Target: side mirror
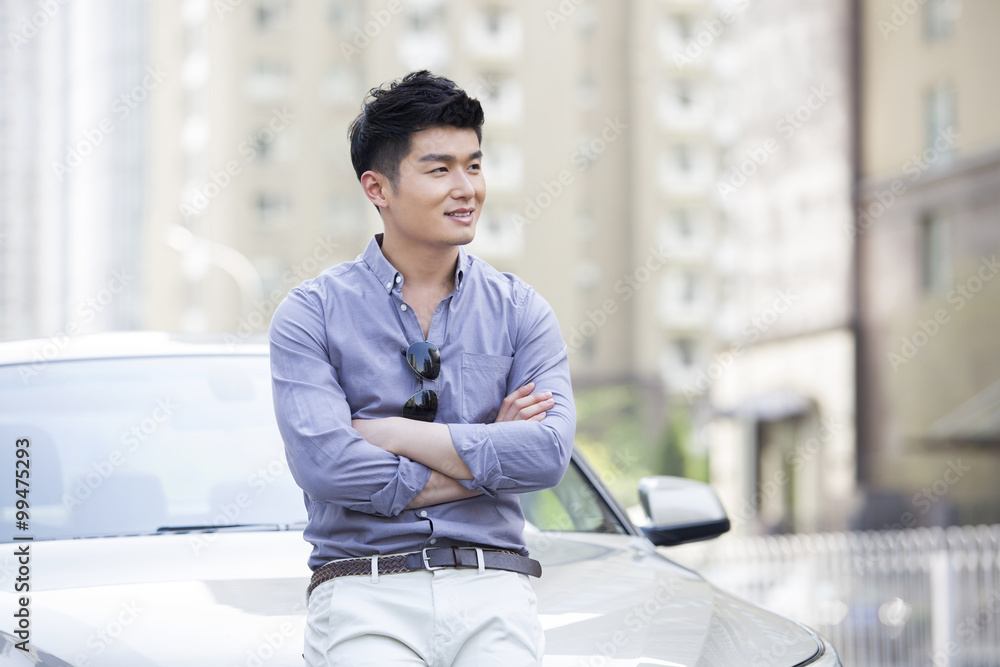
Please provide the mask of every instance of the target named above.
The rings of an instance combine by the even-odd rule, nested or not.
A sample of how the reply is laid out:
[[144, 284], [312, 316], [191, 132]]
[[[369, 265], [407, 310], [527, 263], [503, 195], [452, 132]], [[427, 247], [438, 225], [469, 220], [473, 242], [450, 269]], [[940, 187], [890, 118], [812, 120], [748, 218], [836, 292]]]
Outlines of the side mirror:
[[680, 477], [657, 476], [641, 478], [638, 487], [640, 502], [649, 521], [649, 526], [640, 527], [645, 536], [656, 546], [671, 546], [714, 538], [728, 531], [732, 525], [715, 492], [708, 484]]

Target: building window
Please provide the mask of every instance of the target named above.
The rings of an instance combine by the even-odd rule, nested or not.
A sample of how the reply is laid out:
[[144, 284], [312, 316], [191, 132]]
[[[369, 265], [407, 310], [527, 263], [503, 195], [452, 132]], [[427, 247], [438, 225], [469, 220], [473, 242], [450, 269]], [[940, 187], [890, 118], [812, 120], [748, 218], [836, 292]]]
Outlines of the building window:
[[259, 157], [261, 165], [273, 162], [289, 162], [297, 156], [298, 150], [297, 129], [293, 126], [284, 128], [277, 132], [265, 125], [257, 128], [248, 138], [247, 146], [249, 150], [249, 161]]
[[291, 203], [287, 196], [271, 193], [259, 192], [254, 201], [257, 225], [258, 229], [265, 232], [280, 229], [285, 226], [291, 211]]
[[287, 27], [290, 10], [290, 5], [289, 0], [257, 0], [254, 15], [255, 25], [259, 32], [269, 32]]
[[364, 232], [365, 226], [365, 210], [363, 206], [364, 201], [357, 196], [351, 196], [338, 193], [330, 196], [327, 201], [325, 220], [326, 229], [336, 236], [349, 236], [356, 233], [360, 234]]
[[948, 216], [940, 212], [933, 212], [924, 217], [921, 224], [922, 248], [922, 281], [925, 292], [930, 293], [939, 293], [947, 290], [951, 286], [952, 280], [950, 244], [950, 220]]
[[329, 0], [327, 4], [327, 19], [333, 30], [344, 37], [351, 36], [354, 29], [362, 27], [363, 11], [359, 0]]
[[926, 40], [930, 42], [943, 40], [952, 36], [957, 15], [957, 0], [927, 0], [924, 6], [924, 32]]
[[475, 254], [489, 258], [496, 261], [506, 258], [515, 258], [523, 255], [523, 233], [517, 222], [519, 213], [494, 203], [492, 210], [489, 206], [483, 211], [479, 219], [475, 239], [469, 249]]
[[692, 235], [692, 227], [689, 210], [680, 209], [674, 212], [674, 219], [677, 232], [680, 237], [684, 239], [689, 239]]
[[693, 32], [691, 18], [687, 16], [677, 16], [673, 18], [674, 24], [674, 29], [682, 45], [687, 45], [691, 40]]
[[501, 59], [512, 59], [521, 53], [523, 33], [521, 20], [516, 11], [498, 6], [488, 6], [470, 14], [465, 27], [466, 46], [471, 54], [492, 60]]
[[502, 26], [502, 9], [498, 7], [489, 7], [483, 10], [486, 29], [491, 36], [495, 37], [501, 34]]
[[926, 127], [925, 146], [932, 149], [939, 154], [951, 152], [954, 148], [952, 138], [956, 130], [956, 103], [954, 90], [950, 85], [942, 84], [931, 89], [927, 94], [925, 100], [925, 111]]
[[438, 33], [445, 28], [445, 15], [443, 6], [431, 7], [415, 7], [412, 9], [409, 17], [410, 21], [410, 29], [412, 33], [421, 34]]
[[692, 105], [692, 87], [690, 83], [686, 81], [677, 81], [675, 84], [675, 93], [677, 104], [680, 108], [686, 111], [690, 109]]
[[692, 167], [691, 160], [691, 152], [689, 146], [681, 144], [675, 147], [675, 157], [677, 168], [680, 172], [686, 174], [690, 173]]
[[588, 74], [578, 82], [576, 94], [578, 106], [582, 109], [589, 109], [595, 107], [599, 101], [599, 91], [596, 82]]
[[338, 105], [349, 104], [353, 106], [363, 97], [364, 88], [361, 78], [361, 72], [355, 67], [334, 64], [324, 77], [321, 86], [321, 97], [330, 105]]
[[245, 83], [245, 91], [250, 99], [261, 102], [278, 100], [287, 96], [290, 92], [291, 78], [290, 69], [287, 63], [273, 60], [263, 60], [256, 63], [248, 73]]
[[484, 147], [483, 169], [491, 188], [501, 191], [518, 191], [524, 184], [524, 154], [518, 145], [510, 143], [500, 143], [498, 144], [491, 144]]
[[677, 339], [675, 343], [676, 353], [681, 365], [686, 368], [690, 368], [694, 366], [695, 362], [695, 345], [693, 340], [687, 338]]
[[451, 40], [446, 39], [446, 18], [444, 5], [424, 2], [410, 6], [406, 19], [408, 24], [397, 44], [397, 57], [409, 69], [428, 69], [433, 70], [445, 68], [451, 59]]
[[682, 274], [681, 296], [682, 300], [685, 304], [690, 305], [694, 303], [697, 295], [697, 278], [691, 271], [687, 271]]
[[494, 72], [490, 72], [478, 78], [472, 90], [466, 89], [472, 96], [480, 99], [491, 124], [495, 123], [507, 125], [517, 124], [521, 120], [523, 112], [523, 93], [520, 80]]

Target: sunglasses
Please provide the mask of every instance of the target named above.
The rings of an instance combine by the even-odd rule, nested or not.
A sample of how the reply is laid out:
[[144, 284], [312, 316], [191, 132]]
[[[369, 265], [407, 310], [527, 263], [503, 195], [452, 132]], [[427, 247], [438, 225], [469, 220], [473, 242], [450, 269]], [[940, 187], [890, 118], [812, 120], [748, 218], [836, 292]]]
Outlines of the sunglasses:
[[[408, 348], [400, 350], [412, 370], [423, 380], [433, 380], [437, 378], [440, 372], [440, 353], [437, 347], [432, 343], [420, 341], [412, 344]], [[438, 395], [433, 389], [421, 389], [407, 400], [403, 407], [402, 416], [409, 419], [430, 422], [434, 420], [438, 406]]]

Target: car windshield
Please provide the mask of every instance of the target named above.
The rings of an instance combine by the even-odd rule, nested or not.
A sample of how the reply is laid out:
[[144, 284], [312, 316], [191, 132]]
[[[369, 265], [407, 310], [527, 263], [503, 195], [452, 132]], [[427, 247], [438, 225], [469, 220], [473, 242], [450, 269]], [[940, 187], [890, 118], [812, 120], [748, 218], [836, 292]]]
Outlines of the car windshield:
[[[15, 440], [29, 439], [29, 527], [35, 540], [160, 532], [196, 527], [258, 525], [282, 527], [306, 520], [302, 494], [289, 473], [273, 413], [266, 355], [137, 358], [50, 362], [26, 375], [22, 366], [0, 366], [0, 435], [4, 453], [0, 469], [10, 485], [15, 474]], [[18, 498], [12, 489], [0, 499], [6, 525], [15, 525]]]
[[[273, 412], [267, 355], [170, 356], [49, 362], [41, 366], [0, 366], [0, 474], [13, 485], [16, 473], [24, 479], [0, 499], [5, 524], [15, 526], [27, 505], [27, 532], [35, 539], [56, 539], [211, 530], [277, 529], [303, 526], [306, 519], [303, 497], [288, 468]], [[526, 519], [541, 530], [624, 533], [622, 524], [579, 470], [572, 465], [558, 488], [521, 495]], [[18, 464], [17, 449], [27, 449], [26, 460]], [[14, 444], [25, 439], [31, 444], [18, 448]], [[29, 489], [27, 494], [17, 495], [16, 488]]]

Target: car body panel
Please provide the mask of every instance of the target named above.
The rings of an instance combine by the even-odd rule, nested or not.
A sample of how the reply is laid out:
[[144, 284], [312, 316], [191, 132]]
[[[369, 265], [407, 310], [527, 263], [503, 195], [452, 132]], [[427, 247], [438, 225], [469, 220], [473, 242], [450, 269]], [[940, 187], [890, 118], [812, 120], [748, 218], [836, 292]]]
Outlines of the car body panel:
[[[31, 636], [33, 645], [76, 665], [150, 666], [243, 664], [302, 665], [301, 648], [309, 570], [305, 565], [309, 550], [300, 531], [268, 531], [249, 533], [201, 533], [32, 542]], [[696, 574], [667, 560], [639, 537], [572, 533], [533, 533], [528, 544], [543, 564], [543, 577], [533, 581], [547, 643], [545, 665], [618, 664], [732, 665], [779, 648], [783, 662], [766, 661], [759, 664], [799, 664], [817, 653], [816, 638], [796, 624], [718, 591]], [[12, 587], [17, 563], [9, 556], [0, 561], [4, 579], [0, 601], [0, 617], [10, 618], [18, 603]]]

